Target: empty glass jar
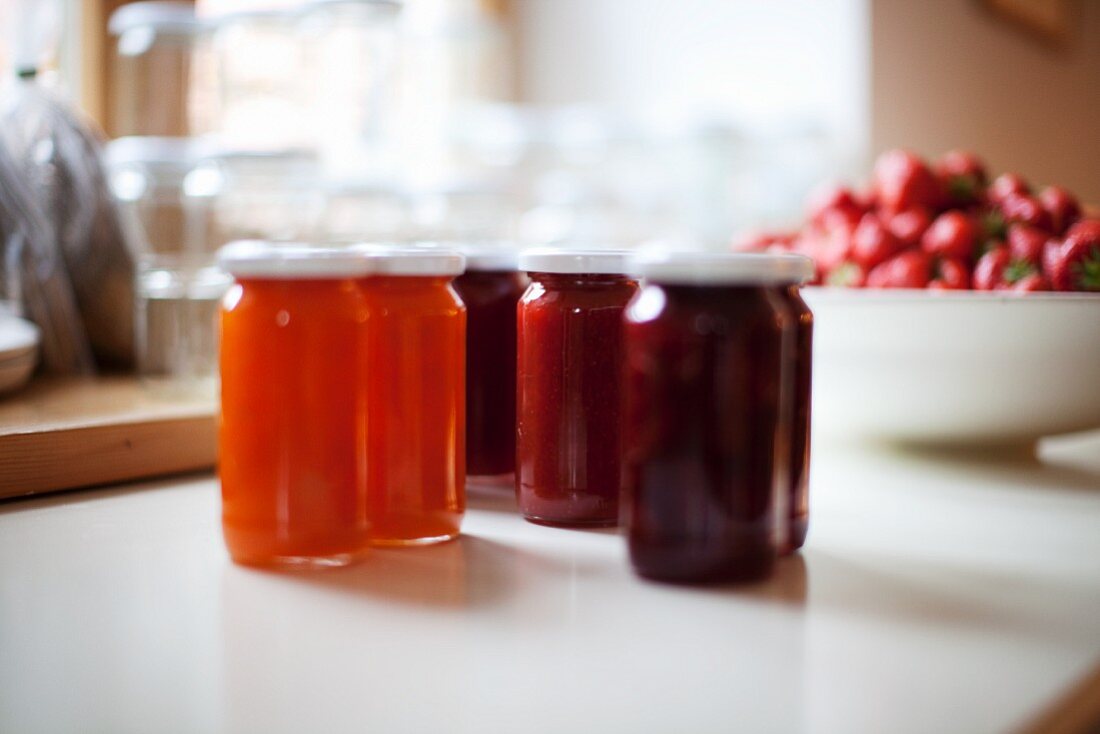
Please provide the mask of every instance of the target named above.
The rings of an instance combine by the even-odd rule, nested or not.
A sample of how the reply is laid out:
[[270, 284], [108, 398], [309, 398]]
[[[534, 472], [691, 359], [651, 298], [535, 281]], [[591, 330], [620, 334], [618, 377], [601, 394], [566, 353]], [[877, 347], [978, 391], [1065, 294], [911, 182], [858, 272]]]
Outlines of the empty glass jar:
[[116, 136], [142, 135], [161, 136], [185, 136], [191, 134], [190, 107], [194, 53], [205, 26], [195, 17], [194, 4], [185, 2], [138, 2], [124, 5], [112, 14], [108, 28], [117, 39], [112, 66], [112, 93], [113, 97], [111, 127]]

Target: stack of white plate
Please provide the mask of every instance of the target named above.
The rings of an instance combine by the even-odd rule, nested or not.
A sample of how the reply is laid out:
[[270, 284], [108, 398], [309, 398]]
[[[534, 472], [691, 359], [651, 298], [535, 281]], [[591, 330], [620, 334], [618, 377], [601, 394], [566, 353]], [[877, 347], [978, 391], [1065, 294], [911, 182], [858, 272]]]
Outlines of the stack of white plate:
[[39, 339], [39, 331], [35, 325], [23, 319], [10, 315], [0, 314], [0, 393], [10, 392], [23, 386], [29, 379], [37, 363]]

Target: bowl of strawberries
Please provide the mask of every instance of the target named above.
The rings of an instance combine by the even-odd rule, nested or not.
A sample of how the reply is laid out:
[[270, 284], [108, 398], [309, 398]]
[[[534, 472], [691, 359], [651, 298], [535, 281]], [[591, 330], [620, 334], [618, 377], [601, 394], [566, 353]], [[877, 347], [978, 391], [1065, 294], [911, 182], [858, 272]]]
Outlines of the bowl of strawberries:
[[879, 157], [865, 192], [838, 186], [811, 198], [805, 225], [797, 232], [758, 236], [741, 249], [789, 250], [810, 256], [816, 263], [816, 282], [804, 294], [815, 315], [814, 430], [894, 441], [950, 445], [1030, 443], [1042, 436], [1100, 427], [1100, 217], [1089, 216], [1070, 192], [1056, 185], [1034, 190], [1022, 176], [1009, 173], [990, 179], [982, 162], [972, 154], [954, 150], [930, 164], [909, 151], [892, 150]]

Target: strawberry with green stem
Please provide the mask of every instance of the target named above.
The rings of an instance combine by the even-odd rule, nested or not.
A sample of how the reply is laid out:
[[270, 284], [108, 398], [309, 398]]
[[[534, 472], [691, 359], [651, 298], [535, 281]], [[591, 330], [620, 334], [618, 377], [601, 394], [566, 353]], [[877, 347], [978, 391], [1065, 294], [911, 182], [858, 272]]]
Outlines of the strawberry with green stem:
[[1014, 259], [1008, 247], [1001, 244], [993, 247], [980, 257], [974, 269], [972, 281], [974, 290], [1011, 290], [1018, 284], [1025, 281], [1030, 285], [1038, 285], [1034, 279], [1028, 280], [1033, 275], [1042, 275], [1036, 263], [1022, 259]]
[[1061, 234], [1070, 226], [1080, 218], [1081, 212], [1079, 203], [1075, 197], [1064, 188], [1057, 186], [1048, 186], [1040, 194], [1038, 198], [1039, 203], [1047, 213], [1051, 221], [1054, 233]]
[[944, 213], [935, 219], [923, 235], [920, 243], [923, 250], [935, 256], [964, 259], [971, 259], [979, 233], [979, 229], [972, 219], [961, 211], [952, 210]]
[[972, 153], [960, 150], [954, 150], [947, 153], [936, 163], [935, 170], [949, 203], [956, 208], [979, 202], [983, 194], [987, 183], [986, 168], [981, 160]]
[[866, 284], [868, 288], [913, 288], [918, 289], [925, 288], [931, 280], [932, 262], [930, 255], [919, 249], [911, 249], [898, 254], [873, 268], [868, 274]]
[[970, 272], [965, 262], [961, 259], [948, 257], [938, 260], [933, 267], [933, 276], [927, 287], [931, 290], [964, 290], [970, 288]]
[[1051, 283], [1056, 290], [1065, 291], [1100, 291], [1100, 220], [1083, 220], [1070, 227], [1061, 246], [1056, 248], [1049, 259]]

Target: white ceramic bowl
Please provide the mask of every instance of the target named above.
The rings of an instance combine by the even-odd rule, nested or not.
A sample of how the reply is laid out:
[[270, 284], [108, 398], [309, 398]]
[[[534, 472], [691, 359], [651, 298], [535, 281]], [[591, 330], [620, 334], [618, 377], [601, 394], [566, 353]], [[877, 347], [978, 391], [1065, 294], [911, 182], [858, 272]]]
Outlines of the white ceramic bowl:
[[814, 368], [814, 428], [816, 432], [925, 444], [1007, 444], [1033, 441], [1042, 436], [1100, 427], [1100, 295], [1049, 293], [1031, 294], [806, 288], [804, 296], [815, 315]]

